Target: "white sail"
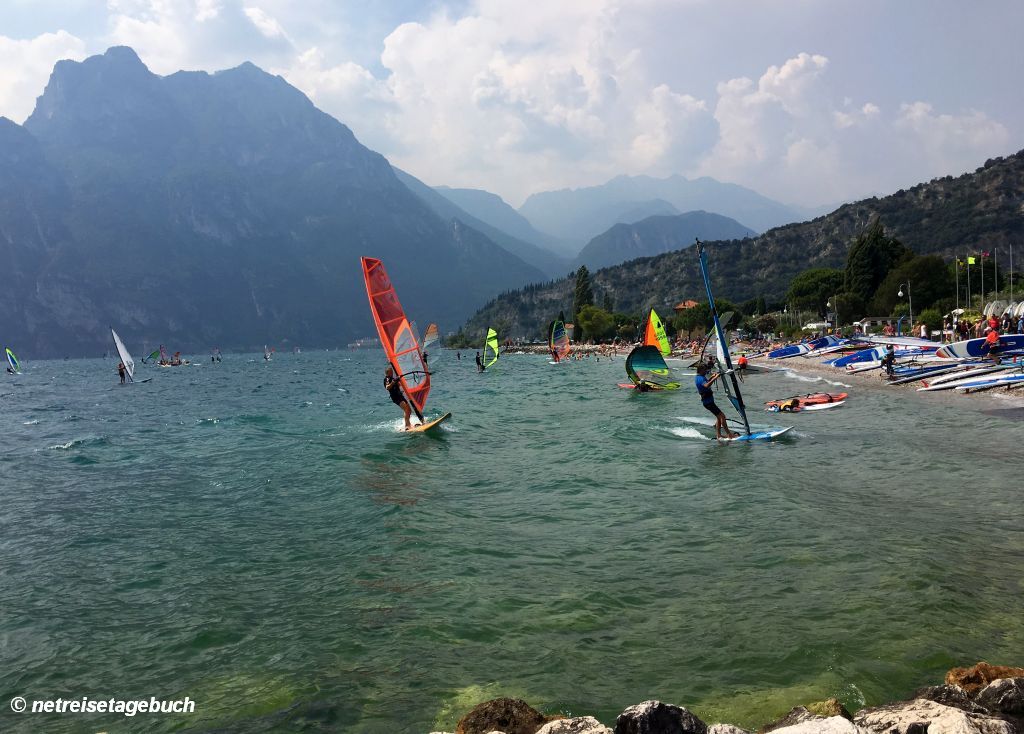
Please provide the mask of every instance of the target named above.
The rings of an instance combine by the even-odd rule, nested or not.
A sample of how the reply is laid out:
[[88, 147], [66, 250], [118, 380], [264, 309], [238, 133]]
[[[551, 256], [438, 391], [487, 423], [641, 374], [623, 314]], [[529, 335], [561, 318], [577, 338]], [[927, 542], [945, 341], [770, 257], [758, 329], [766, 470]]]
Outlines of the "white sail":
[[129, 380], [133, 381], [135, 365], [134, 361], [116, 331], [111, 326], [111, 333], [118, 353], [121, 361], [125, 365]]

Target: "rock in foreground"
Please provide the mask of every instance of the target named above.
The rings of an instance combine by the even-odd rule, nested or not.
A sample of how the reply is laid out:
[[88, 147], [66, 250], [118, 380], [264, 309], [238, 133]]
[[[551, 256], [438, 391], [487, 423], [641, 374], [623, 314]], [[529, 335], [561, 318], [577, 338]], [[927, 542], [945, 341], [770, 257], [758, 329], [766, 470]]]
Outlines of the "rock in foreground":
[[854, 722], [868, 731], [879, 734], [1018, 734], [1015, 728], [1006, 721], [986, 714], [972, 713], [924, 699], [914, 700], [861, 710], [855, 716]]
[[708, 728], [706, 724], [693, 714], [684, 708], [654, 700], [649, 700], [626, 709], [617, 717], [614, 734], [707, 734]]
[[455, 734], [485, 734], [497, 730], [507, 734], [535, 734], [549, 719], [520, 699], [499, 698], [479, 704], [475, 707], [458, 722]]

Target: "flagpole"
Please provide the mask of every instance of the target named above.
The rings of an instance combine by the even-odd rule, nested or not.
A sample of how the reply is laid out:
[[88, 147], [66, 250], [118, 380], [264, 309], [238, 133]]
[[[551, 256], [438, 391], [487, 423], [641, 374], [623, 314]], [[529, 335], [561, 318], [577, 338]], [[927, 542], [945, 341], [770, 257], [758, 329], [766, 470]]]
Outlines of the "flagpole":
[[[983, 312], [984, 310], [986, 297], [986, 293], [984, 283], [984, 264], [985, 254], [986, 253], [982, 252], [980, 266], [981, 264], [981, 308]], [[984, 312], [982, 315], [985, 316]]]
[[969, 254], [967, 257], [967, 310], [970, 310], [972, 307], [971, 288], [970, 277], [970, 266], [972, 258]]
[[994, 250], [994, 271], [993, 278], [994, 282], [995, 298], [997, 300], [999, 300], [999, 288], [998, 265], [998, 249], [997, 246]]

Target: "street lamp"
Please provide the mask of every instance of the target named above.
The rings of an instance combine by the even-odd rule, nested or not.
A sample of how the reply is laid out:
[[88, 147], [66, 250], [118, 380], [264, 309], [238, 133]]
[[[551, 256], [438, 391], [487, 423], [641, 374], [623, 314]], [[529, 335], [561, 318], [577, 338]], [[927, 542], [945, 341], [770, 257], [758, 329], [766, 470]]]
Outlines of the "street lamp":
[[834, 309], [835, 320], [834, 327], [837, 331], [839, 328], [839, 320], [838, 303], [838, 299], [836, 295], [833, 295], [832, 299], [826, 303], [826, 307]]
[[[907, 290], [907, 294], [911, 327], [911, 332], [913, 329], [914, 322], [913, 315], [912, 301], [910, 288], [910, 279], [905, 283]], [[904, 296], [903, 288], [904, 284], [902, 282], [899, 288], [898, 297], [901, 298]]]

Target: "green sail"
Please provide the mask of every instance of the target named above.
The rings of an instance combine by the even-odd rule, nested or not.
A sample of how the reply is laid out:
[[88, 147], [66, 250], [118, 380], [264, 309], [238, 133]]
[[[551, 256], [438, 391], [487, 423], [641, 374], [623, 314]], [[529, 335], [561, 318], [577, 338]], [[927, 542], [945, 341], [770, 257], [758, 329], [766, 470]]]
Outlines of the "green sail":
[[499, 354], [499, 345], [497, 333], [495, 329], [489, 327], [483, 351], [483, 363], [485, 368], [489, 368], [498, 360]]

